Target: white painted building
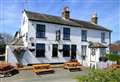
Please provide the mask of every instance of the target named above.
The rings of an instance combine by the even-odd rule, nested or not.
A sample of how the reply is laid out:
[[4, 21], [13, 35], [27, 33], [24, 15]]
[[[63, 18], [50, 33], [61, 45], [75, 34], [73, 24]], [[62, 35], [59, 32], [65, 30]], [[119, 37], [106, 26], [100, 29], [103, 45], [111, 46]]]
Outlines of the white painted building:
[[[31, 58], [27, 58], [25, 58], [30, 60], [26, 60], [31, 63], [25, 63], [26, 64], [45, 63], [63, 63], [68, 61], [72, 59], [76, 59], [82, 64], [85, 66], [90, 66], [94, 65], [99, 61], [99, 57], [104, 55], [105, 52], [109, 51], [109, 48], [106, 46], [108, 46], [110, 42], [110, 38], [111, 30], [108, 29], [98, 25], [97, 22], [97, 15], [94, 14], [91, 19], [91, 22], [81, 21], [83, 20], [71, 19], [70, 16], [70, 12], [68, 8], [66, 7], [65, 7], [62, 13], [62, 17], [44, 14], [28, 11], [24, 10], [22, 20], [20, 34], [22, 38], [23, 44], [24, 47], [31, 52]], [[23, 58], [24, 59], [24, 56], [20, 58], [22, 59]], [[28, 54], [27, 54], [27, 57], [30, 55]], [[22, 62], [24, 65], [24, 61]]]

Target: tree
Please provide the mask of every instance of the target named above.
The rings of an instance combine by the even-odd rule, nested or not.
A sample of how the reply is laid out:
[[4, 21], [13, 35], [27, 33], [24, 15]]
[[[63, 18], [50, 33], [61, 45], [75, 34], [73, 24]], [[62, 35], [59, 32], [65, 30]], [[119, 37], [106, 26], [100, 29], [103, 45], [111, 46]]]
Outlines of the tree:
[[120, 65], [120, 55], [116, 54], [106, 54], [106, 56], [108, 59], [108, 60], [112, 61], [116, 61], [118, 65], [119, 63]]
[[7, 43], [8, 45], [12, 40], [12, 36], [10, 34], [6, 33], [0, 33], [0, 54], [4, 54], [5, 53], [5, 49]]

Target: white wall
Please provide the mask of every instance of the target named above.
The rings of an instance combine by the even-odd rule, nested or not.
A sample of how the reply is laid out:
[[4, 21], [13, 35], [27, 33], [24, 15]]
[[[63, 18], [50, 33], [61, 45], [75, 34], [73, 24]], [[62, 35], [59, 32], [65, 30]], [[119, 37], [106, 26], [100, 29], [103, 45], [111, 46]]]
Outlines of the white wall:
[[[88, 47], [89, 43], [87, 42], [81, 42], [81, 30], [87, 30], [87, 40], [89, 41], [96, 42], [100, 42], [101, 44], [101, 32], [105, 32], [106, 34], [106, 44], [104, 45], [108, 45], [109, 43], [109, 32], [102, 31], [90, 29], [88, 29], [80, 27], [73, 27], [69, 26], [61, 25], [46, 23], [32, 21], [28, 21], [28, 19], [25, 13], [23, 13], [23, 18], [24, 16], [26, 20], [24, 25], [21, 25], [21, 32], [24, 37], [23, 36], [24, 46], [30, 48], [35, 48], [35, 46], [31, 46], [31, 42], [30, 39], [31, 37], [34, 38], [33, 42], [38, 43], [45, 43], [46, 52], [45, 53], [46, 57], [44, 58], [36, 58], [41, 61], [40, 62], [40, 63], [44, 62], [49, 63], [59, 63], [67, 61], [71, 58], [69, 57], [63, 57], [62, 53], [58, 52], [58, 56], [57, 58], [53, 58], [52, 55], [52, 44], [56, 44], [56, 43], [60, 45], [61, 46], [58, 46], [62, 48], [62, 44], [76, 44], [77, 46], [77, 57], [78, 61], [82, 62], [81, 57], [81, 45], [87, 45]], [[46, 38], [40, 39], [42, 38], [36, 38], [36, 24], [45, 24], [46, 28]], [[66, 41], [62, 40], [63, 38], [63, 27], [67, 27], [70, 28], [70, 41]], [[90, 50], [87, 46], [87, 57], [85, 61], [84, 62], [85, 66], [89, 66], [90, 64]], [[59, 42], [56, 41], [56, 30], [60, 30], [61, 32], [61, 41]], [[99, 54], [99, 48], [96, 53], [97, 54], [96, 57], [96, 63], [98, 60], [99, 56], [100, 52]], [[28, 41], [26, 41], [26, 33], [28, 33]], [[37, 54], [32, 54], [35, 55]]]
[[25, 12], [23, 12], [23, 14], [21, 24], [21, 35], [23, 36], [22, 40], [23, 38], [24, 46], [27, 47], [28, 45], [28, 44], [26, 40], [26, 35], [28, 32], [28, 23], [29, 25], [28, 17], [27, 17]]

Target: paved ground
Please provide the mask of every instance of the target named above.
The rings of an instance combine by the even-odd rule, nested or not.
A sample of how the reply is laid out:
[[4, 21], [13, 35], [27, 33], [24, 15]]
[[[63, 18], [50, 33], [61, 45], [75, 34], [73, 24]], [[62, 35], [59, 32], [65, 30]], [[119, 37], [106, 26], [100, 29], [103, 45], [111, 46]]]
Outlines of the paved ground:
[[25, 71], [25, 70], [20, 72], [20, 73], [11, 77], [9, 77], [1, 78], [1, 82], [76, 82], [78, 81], [74, 78], [77, 76], [81, 75], [85, 75], [89, 72], [88, 71], [86, 68], [82, 68], [82, 71], [70, 72], [69, 71], [62, 68], [54, 68], [55, 72], [54, 74], [47, 74], [38, 76], [33, 73], [33, 72], [29, 70]]

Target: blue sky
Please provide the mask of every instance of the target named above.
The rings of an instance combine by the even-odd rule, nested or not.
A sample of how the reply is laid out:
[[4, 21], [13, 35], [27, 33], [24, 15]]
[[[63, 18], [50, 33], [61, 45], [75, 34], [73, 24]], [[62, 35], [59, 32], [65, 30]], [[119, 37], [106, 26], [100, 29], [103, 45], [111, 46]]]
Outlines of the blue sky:
[[44, 13], [52, 15], [61, 16], [61, 12], [64, 6], [68, 6], [69, 7], [71, 12], [70, 14], [71, 18], [79, 19], [81, 20], [90, 21], [91, 15], [95, 12], [97, 13], [98, 17], [98, 24], [106, 27], [112, 30], [112, 41], [120, 40], [120, 0], [0, 0], [0, 32], [6, 32], [12, 34], [10, 35], [14, 35], [16, 31], [20, 29], [22, 15], [22, 11], [24, 8], [28, 10], [37, 12]]

